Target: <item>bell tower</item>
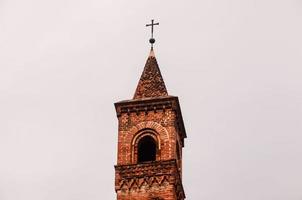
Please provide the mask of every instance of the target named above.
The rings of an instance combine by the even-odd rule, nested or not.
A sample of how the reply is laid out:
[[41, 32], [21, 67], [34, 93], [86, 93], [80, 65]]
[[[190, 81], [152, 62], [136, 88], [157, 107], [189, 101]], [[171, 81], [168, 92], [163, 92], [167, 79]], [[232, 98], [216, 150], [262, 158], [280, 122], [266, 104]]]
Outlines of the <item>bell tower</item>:
[[[186, 135], [179, 102], [178, 97], [169, 95], [164, 82], [156, 59], [154, 54], [153, 45], [154, 44], [153, 33], [150, 42], [152, 45], [151, 50], [135, 92], [133, 99], [117, 102], [115, 106], [118, 119], [118, 148], [117, 163], [115, 166], [115, 190], [117, 194], [117, 200], [185, 200], [185, 195], [182, 183], [182, 149], [184, 146], [184, 139]], [[152, 19], [152, 33], [154, 24]]]

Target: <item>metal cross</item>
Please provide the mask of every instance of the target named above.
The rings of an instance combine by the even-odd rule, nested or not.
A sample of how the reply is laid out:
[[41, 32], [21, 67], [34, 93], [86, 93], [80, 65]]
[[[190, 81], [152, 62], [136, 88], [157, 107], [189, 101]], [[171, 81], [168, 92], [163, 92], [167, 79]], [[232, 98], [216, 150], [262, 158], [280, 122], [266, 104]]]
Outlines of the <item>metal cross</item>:
[[154, 19], [152, 19], [151, 22], [151, 24], [146, 24], [146, 27], [151, 26], [151, 38], [153, 38], [153, 30], [155, 25], [159, 25], [159, 23], [154, 23]]

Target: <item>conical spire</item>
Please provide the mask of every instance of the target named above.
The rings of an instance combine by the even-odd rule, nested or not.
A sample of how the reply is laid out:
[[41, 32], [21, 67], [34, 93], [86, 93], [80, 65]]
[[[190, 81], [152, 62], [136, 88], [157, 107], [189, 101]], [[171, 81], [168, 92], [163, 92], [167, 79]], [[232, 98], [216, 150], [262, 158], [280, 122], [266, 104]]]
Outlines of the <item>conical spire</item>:
[[133, 98], [134, 99], [150, 98], [166, 96], [168, 95], [165, 84], [161, 75], [159, 67], [156, 60], [153, 48], [152, 47], [144, 68], [144, 70], [139, 81], [138, 85]]

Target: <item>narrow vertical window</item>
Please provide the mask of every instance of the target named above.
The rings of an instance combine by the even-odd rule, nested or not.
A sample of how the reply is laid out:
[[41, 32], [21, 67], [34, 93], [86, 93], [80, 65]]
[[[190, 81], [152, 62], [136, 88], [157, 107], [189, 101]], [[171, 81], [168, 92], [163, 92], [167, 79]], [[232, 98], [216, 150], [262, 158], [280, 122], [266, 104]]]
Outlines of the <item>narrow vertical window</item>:
[[181, 153], [179, 148], [179, 144], [177, 141], [176, 148], [177, 158], [180, 159], [181, 159]]

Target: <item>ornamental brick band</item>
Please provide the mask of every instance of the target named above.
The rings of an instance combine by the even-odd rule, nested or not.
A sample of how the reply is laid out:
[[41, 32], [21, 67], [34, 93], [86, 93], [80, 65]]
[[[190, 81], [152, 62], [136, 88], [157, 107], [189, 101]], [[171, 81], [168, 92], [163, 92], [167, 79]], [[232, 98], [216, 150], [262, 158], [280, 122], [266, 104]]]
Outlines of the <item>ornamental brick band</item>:
[[141, 194], [146, 194], [146, 191], [153, 191], [155, 187], [158, 192], [165, 193], [167, 187], [173, 188], [176, 192], [176, 199], [181, 200], [185, 198], [185, 196], [182, 184], [181, 179], [177, 170], [178, 168], [176, 160], [159, 161], [140, 164], [124, 165], [115, 166], [116, 171], [116, 175], [115, 190], [122, 193], [130, 193], [134, 196]]

